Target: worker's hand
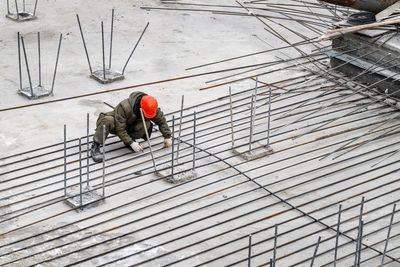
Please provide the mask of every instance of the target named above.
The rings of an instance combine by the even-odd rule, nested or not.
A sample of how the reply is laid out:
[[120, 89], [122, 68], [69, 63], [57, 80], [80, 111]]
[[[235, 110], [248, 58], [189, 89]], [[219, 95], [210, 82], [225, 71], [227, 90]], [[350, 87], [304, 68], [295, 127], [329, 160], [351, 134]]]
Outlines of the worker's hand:
[[143, 153], [143, 149], [140, 144], [141, 143], [136, 142], [134, 142], [130, 145], [131, 147], [135, 152], [138, 152], [142, 151]]
[[164, 141], [164, 148], [167, 148], [172, 146], [172, 139], [170, 138], [165, 138]]

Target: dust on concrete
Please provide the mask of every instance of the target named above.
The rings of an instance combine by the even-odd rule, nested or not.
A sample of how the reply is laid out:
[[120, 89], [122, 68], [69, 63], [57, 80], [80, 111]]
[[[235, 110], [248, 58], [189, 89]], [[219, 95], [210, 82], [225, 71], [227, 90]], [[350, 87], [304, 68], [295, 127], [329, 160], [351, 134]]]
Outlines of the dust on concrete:
[[[18, 138], [9, 133], [1, 133], [0, 131], [0, 151], [11, 151], [14, 149], [18, 146]], [[0, 158], [2, 154], [0, 152]], [[0, 163], [1, 165], [1, 161]]]
[[163, 169], [161, 171], [157, 172], [157, 175], [165, 180], [166, 182], [174, 184], [182, 183], [196, 178], [197, 174], [196, 170], [190, 169], [189, 167], [183, 166], [178, 166], [174, 167], [174, 174], [172, 177], [172, 169], [170, 164], [168, 165], [163, 165], [161, 169]]

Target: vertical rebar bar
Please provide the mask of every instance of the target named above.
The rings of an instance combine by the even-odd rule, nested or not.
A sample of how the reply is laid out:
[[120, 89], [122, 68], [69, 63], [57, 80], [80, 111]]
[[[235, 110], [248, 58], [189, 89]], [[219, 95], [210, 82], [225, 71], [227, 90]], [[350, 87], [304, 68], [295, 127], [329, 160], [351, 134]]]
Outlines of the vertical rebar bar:
[[252, 240], [252, 236], [251, 234], [249, 235], [249, 239], [248, 243], [249, 241], [248, 250], [248, 267], [251, 267], [251, 254]]
[[175, 137], [175, 117], [173, 114], [172, 123], [172, 145], [171, 162], [171, 178], [173, 181], [174, 177], [174, 152], [175, 140], [174, 135]]
[[52, 84], [50, 94], [52, 94], [54, 89], [55, 81], [57, 70], [59, 58], [61, 46], [62, 38], [62, 34], [60, 34], [59, 42], [58, 47], [56, 59], [55, 68], [53, 76]]
[[340, 203], [339, 208], [338, 215], [338, 219], [336, 233], [335, 249], [334, 256], [334, 267], [336, 267], [337, 255], [338, 246], [340, 231], [341, 215], [342, 210], [342, 206]]
[[67, 190], [67, 143], [66, 130], [66, 126], [64, 123], [64, 197], [68, 196], [67, 195], [66, 188]]
[[39, 86], [41, 86], [41, 59], [40, 44], [40, 32], [38, 32], [38, 64], [39, 70], [38, 68], [39, 76]]
[[230, 107], [230, 112], [231, 128], [232, 144], [232, 148], [235, 146], [234, 141], [235, 143], [234, 137], [234, 133], [233, 118], [233, 114], [232, 99], [232, 95], [231, 88], [229, 85], [229, 91]]
[[34, 7], [33, 16], [36, 16], [36, 13], [38, 0], [36, 0], [35, 3]]
[[176, 160], [179, 161], [179, 157], [181, 138], [182, 123], [183, 115], [184, 99], [184, 95], [182, 95], [181, 102], [180, 118], [179, 125], [178, 141], [177, 148], [177, 153]]
[[86, 181], [88, 191], [89, 189], [89, 158], [89, 113], [87, 113], [87, 134], [86, 143], [87, 143], [86, 147], [87, 151], [86, 156], [86, 166], [87, 164], [86, 173]]
[[359, 225], [357, 238], [356, 247], [355, 253], [354, 266], [357, 266], [358, 265], [359, 253], [360, 244], [361, 236], [360, 237], [361, 231], [361, 227], [363, 211], [365, 199], [365, 197], [362, 197], [362, 199], [360, 205], [360, 206]]
[[20, 34], [18, 31], [17, 35], [18, 41], [18, 59], [19, 73], [19, 77], [20, 89], [22, 92], [22, 70], [21, 59], [20, 38]]
[[391, 215], [390, 222], [388, 229], [387, 237], [385, 243], [384, 250], [382, 255], [381, 264], [380, 266], [382, 266], [384, 265], [384, 261], [388, 245], [390, 238], [391, 231], [394, 217], [396, 210], [396, 204], [393, 205], [393, 210]]
[[[253, 128], [255, 127], [254, 126], [254, 121], [255, 119], [257, 107], [257, 102], [258, 86], [258, 75], [256, 78], [255, 84], [256, 82], [255, 86], [254, 99], [253, 110], [252, 127]], [[251, 136], [252, 140], [253, 140], [253, 135], [254, 129], [253, 130], [252, 128], [252, 138]], [[251, 153], [251, 150], [250, 151]]]
[[150, 151], [154, 168], [155, 173], [157, 173], [156, 163], [155, 160], [151, 144], [150, 139], [147, 128], [145, 119], [142, 108], [140, 108], [140, 112], [143, 123], [143, 125], [145, 132], [147, 141]]
[[34, 98], [34, 96], [32, 84], [29, 68], [26, 52], [23, 36], [21, 36], [21, 40], [23, 49], [24, 55], [27, 71], [28, 77], [30, 88], [31, 93], [31, 97]]
[[358, 252], [360, 236], [360, 225], [359, 223], [358, 229], [356, 241], [356, 247], [354, 255], [354, 265], [352, 266], [357, 267], [358, 257]]
[[7, 14], [11, 15], [10, 14], [11, 12], [10, 11], [10, 7], [9, 0], [7, 0]]
[[269, 102], [268, 113], [268, 117], [267, 134], [267, 148], [269, 147], [270, 143], [270, 129], [271, 113], [271, 97], [272, 93], [271, 86], [269, 86]]
[[364, 205], [365, 201], [365, 197], [363, 196], [361, 200], [360, 208], [359, 223], [361, 223], [363, 214]]
[[277, 266], [276, 265], [276, 261], [277, 249], [277, 243], [278, 229], [278, 225], [275, 225], [274, 238], [274, 243], [273, 258], [272, 257], [273, 267]]
[[321, 239], [321, 236], [319, 236], [317, 241], [315, 249], [311, 262], [310, 267], [313, 267], [314, 263], [318, 250]]
[[255, 80], [255, 91], [254, 96], [255, 94], [255, 101], [254, 99], [255, 104], [254, 105], [254, 109], [256, 110], [257, 97], [258, 91], [258, 75]]
[[16, 14], [18, 21], [19, 19], [19, 12], [18, 7], [17, 0], [15, 0], [15, 2]]
[[111, 69], [112, 56], [112, 52], [113, 36], [113, 31], [114, 15], [114, 9], [112, 9], [112, 14], [111, 27], [110, 40], [110, 44], [109, 61], [109, 69]]
[[105, 125], [103, 125], [102, 129], [102, 133], [103, 149], [103, 153], [102, 170], [102, 193], [103, 199], [105, 196], [105, 165], [106, 157], [105, 157], [106, 135]]
[[252, 149], [253, 133], [253, 123], [254, 111], [253, 106], [254, 108], [254, 96], [253, 94], [251, 99], [250, 116], [250, 125], [249, 144], [249, 153], [251, 153]]
[[79, 185], [80, 191], [79, 197], [80, 195], [80, 207], [82, 210], [82, 159], [81, 142], [81, 138], [79, 138], [79, 175], [80, 181]]
[[145, 27], [140, 36], [134, 47], [125, 64], [122, 71], [122, 75], [124, 75], [125, 70], [133, 54], [137, 47], [145, 32], [148, 27], [149, 23], [150, 22], [148, 22]]
[[195, 164], [196, 158], [195, 154], [196, 150], [196, 123], [197, 125], [196, 118], [196, 111], [194, 111], [193, 116], [193, 148], [192, 152], [193, 156], [193, 165], [192, 169], [195, 170]]
[[103, 21], [101, 21], [101, 26], [102, 42], [102, 54], [103, 70], [103, 76], [104, 82], [106, 81], [106, 77], [105, 62], [105, 52], [104, 35], [104, 28]]
[[89, 67], [90, 73], [90, 74], [94, 73], [92, 71], [92, 69], [90, 61], [88, 52], [86, 44], [83, 33], [80, 21], [79, 16], [80, 15], [76, 14], [78, 24], [82, 40], [84, 47], [84, 48], [86, 55]]
[[361, 256], [362, 248], [361, 250], [362, 244], [363, 230], [364, 222], [365, 221], [361, 220], [359, 229], [360, 229], [358, 248], [357, 261], [357, 267], [359, 267], [361, 262]]

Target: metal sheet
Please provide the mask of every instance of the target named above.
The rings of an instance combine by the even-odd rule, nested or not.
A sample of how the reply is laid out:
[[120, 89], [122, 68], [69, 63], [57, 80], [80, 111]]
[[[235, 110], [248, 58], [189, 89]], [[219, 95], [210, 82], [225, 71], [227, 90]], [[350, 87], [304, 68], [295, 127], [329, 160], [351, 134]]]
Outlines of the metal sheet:
[[322, 1], [333, 4], [348, 7], [354, 8], [360, 10], [368, 11], [376, 13], [378, 13], [389, 7], [398, 1], [399, 0], [322, 0]]

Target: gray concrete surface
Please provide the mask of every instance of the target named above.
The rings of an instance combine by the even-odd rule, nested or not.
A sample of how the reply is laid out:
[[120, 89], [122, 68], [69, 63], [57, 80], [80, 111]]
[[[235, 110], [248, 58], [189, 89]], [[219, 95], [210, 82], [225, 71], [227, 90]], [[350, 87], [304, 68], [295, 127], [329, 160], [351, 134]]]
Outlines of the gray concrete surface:
[[[332, 85], [332, 95], [321, 97], [287, 117], [270, 122], [275, 134], [271, 138], [272, 155], [247, 161], [232, 154], [229, 121], [228, 84], [205, 90], [201, 88], [251, 75], [254, 71], [213, 82], [209, 81], [239, 72], [235, 71], [201, 76], [28, 107], [0, 112], [0, 193], [0, 265], [16, 260], [8, 266], [63, 266], [87, 259], [81, 266], [96, 266], [113, 261], [111, 266], [162, 266], [178, 261], [175, 266], [192, 266], [210, 261], [206, 266], [247, 265], [248, 234], [253, 233], [252, 266], [267, 264], [272, 256], [274, 224], [279, 226], [278, 253], [278, 266], [289, 266], [312, 256], [318, 235], [324, 238], [320, 252], [334, 248], [335, 231], [326, 228], [278, 199], [282, 198], [328, 225], [334, 225], [337, 219], [336, 212], [340, 203], [347, 209], [343, 215], [342, 230], [355, 239], [361, 195], [366, 197], [365, 214], [366, 234], [387, 225], [392, 207], [389, 203], [398, 201], [398, 162], [395, 156], [385, 163], [394, 163], [381, 168], [371, 168], [372, 164], [397, 147], [396, 135], [371, 143], [337, 160], [319, 158], [342, 145], [344, 141], [362, 135], [360, 142], [380, 133], [365, 133], [395, 113], [387, 106], [376, 103], [351, 116], [343, 116], [357, 104], [368, 103], [373, 100], [357, 94], [349, 98], [349, 102], [324, 109], [319, 115], [297, 123], [291, 123], [308, 111], [320, 108], [351, 91], [333, 86], [342, 80], [315, 79], [314, 83], [298, 78], [306, 94], [282, 94], [272, 102], [272, 118], [276, 119], [299, 101], [318, 96], [322, 87]], [[297, 52], [289, 49], [188, 71], [190, 67], [244, 54], [282, 46], [282, 42], [264, 30], [265, 25], [252, 16], [231, 16], [205, 12], [145, 10], [139, 6], [176, 7], [159, 1], [51, 1], [38, 2], [38, 20], [17, 24], [1, 16], [3, 33], [0, 39], [0, 109], [64, 98], [116, 88], [138, 85], [183, 76], [298, 56]], [[185, 94], [185, 107], [191, 107], [184, 111], [181, 160], [191, 160], [192, 112], [198, 112], [197, 177], [188, 183], [172, 185], [155, 176], [147, 144], [143, 142], [145, 153], [133, 154], [114, 137], [107, 139], [106, 200], [98, 206], [76, 213], [63, 202], [63, 125], [67, 124], [68, 140], [68, 185], [73, 186], [79, 179], [77, 138], [86, 136], [86, 113], [90, 114], [92, 134], [97, 114], [110, 110], [102, 101], [115, 105], [133, 90], [141, 90], [156, 96], [170, 123], [173, 115], [178, 118], [181, 95]], [[35, 33], [40, 30], [43, 38], [43, 80], [48, 81], [52, 70], [58, 33], [65, 33], [54, 97], [32, 101], [17, 95], [18, 81], [16, 45], [16, 31], [25, 34], [30, 56], [35, 53]], [[149, 20], [150, 26], [127, 69], [126, 79], [103, 86], [90, 78], [75, 16], [79, 12], [89, 46], [93, 66], [100, 67], [100, 21], [110, 22], [111, 8], [116, 8], [113, 68], [121, 66], [144, 26]], [[244, 144], [248, 134], [249, 102], [255, 83], [251, 78], [231, 84], [234, 97], [235, 138]], [[255, 122], [255, 143], [265, 140], [268, 87], [259, 88], [259, 105]], [[262, 84], [309, 74], [306, 63], [291, 67], [279, 67], [275, 74], [259, 76]], [[157, 163], [161, 165], [170, 161], [170, 149], [162, 149], [161, 133], [155, 132], [151, 139]], [[95, 188], [101, 187], [102, 167], [90, 161], [90, 185]], [[353, 262], [354, 241], [339, 249], [339, 257], [351, 253], [341, 261], [341, 266], [350, 266]], [[384, 247], [382, 243], [375, 243], [385, 238], [386, 230], [365, 237], [364, 243], [380, 250]], [[286, 21], [286, 26], [309, 37], [319, 36], [298, 23]], [[399, 229], [397, 225], [393, 230], [390, 245], [392, 257], [399, 257], [397, 246]], [[302, 137], [298, 136], [332, 117], [339, 119], [331, 125]], [[300, 37], [273, 24], [274, 28], [293, 42], [301, 41]], [[316, 267], [332, 261], [332, 250], [317, 258]], [[296, 88], [287, 80], [272, 90], [274, 94], [285, 92], [283, 87]], [[6, 157], [44, 146], [50, 147], [3, 159]], [[374, 251], [367, 249], [362, 253], [364, 258], [376, 255]], [[221, 0], [217, 4], [234, 5], [233, 1]], [[349, 238], [342, 236], [339, 244], [349, 243]], [[375, 258], [367, 264], [379, 265], [380, 259]], [[384, 126], [396, 127], [398, 121], [394, 120]], [[303, 51], [309, 52], [316, 47], [306, 46]], [[262, 190], [253, 180], [267, 188]], [[299, 266], [310, 266], [306, 261]], [[201, 1], [212, 4], [216, 1]]]
[[[214, 70], [216, 68], [205, 68], [188, 72], [184, 69], [196, 65], [245, 53], [264, 49], [265, 45], [253, 36], [264, 32], [257, 22], [246, 18], [224, 17], [202, 13], [183, 12], [145, 11], [139, 6], [167, 6], [157, 1], [136, 1], [132, 2], [120, 1], [85, 2], [77, 1], [46, 1], [38, 3], [38, 19], [27, 23], [15, 23], [1, 16], [0, 23], [4, 26], [0, 44], [0, 57], [2, 58], [0, 82], [3, 89], [0, 96], [0, 107], [4, 108], [39, 102], [44, 100], [30, 101], [16, 94], [18, 86], [17, 30], [25, 35], [32, 72], [37, 73], [36, 60], [36, 32], [41, 31], [42, 45], [43, 83], [50, 84], [53, 70], [57, 45], [57, 36], [63, 32], [63, 41], [54, 95], [47, 100], [64, 98], [98, 91], [156, 81]], [[49, 138], [55, 141], [62, 140], [63, 124], [67, 124], [69, 135], [84, 133], [80, 130], [85, 122], [86, 113], [90, 113], [92, 126], [100, 112], [110, 110], [102, 101], [115, 105], [135, 90], [141, 90], [159, 97], [160, 106], [167, 112], [179, 109], [179, 96], [196, 94], [196, 97], [186, 97], [187, 106], [209, 99], [214, 99], [220, 92], [225, 94], [225, 88], [209, 91], [199, 92], [198, 89], [205, 86], [204, 81], [221, 76], [210, 75], [186, 80], [143, 87], [52, 104], [7, 112], [3, 112], [0, 123], [0, 128], [9, 130], [1, 132], [2, 146], [0, 150], [24, 151], [26, 146], [39, 147], [48, 143]], [[106, 85], [102, 85], [89, 78], [89, 71], [75, 16], [79, 13], [94, 70], [101, 68], [101, 38], [100, 21], [110, 24], [112, 7], [116, 9], [116, 17], [113, 50], [113, 68], [120, 71], [146, 23], [150, 22], [149, 28], [127, 68], [125, 80]], [[263, 55], [243, 62], [253, 63], [264, 62], [271, 57]], [[108, 43], [110, 29], [106, 27], [106, 43]], [[37, 82], [37, 75], [32, 74], [33, 80]], [[221, 68], [230, 67], [226, 63]], [[4, 4], [1, 11], [6, 12]], [[12, 127], [6, 126], [13, 121]]]

